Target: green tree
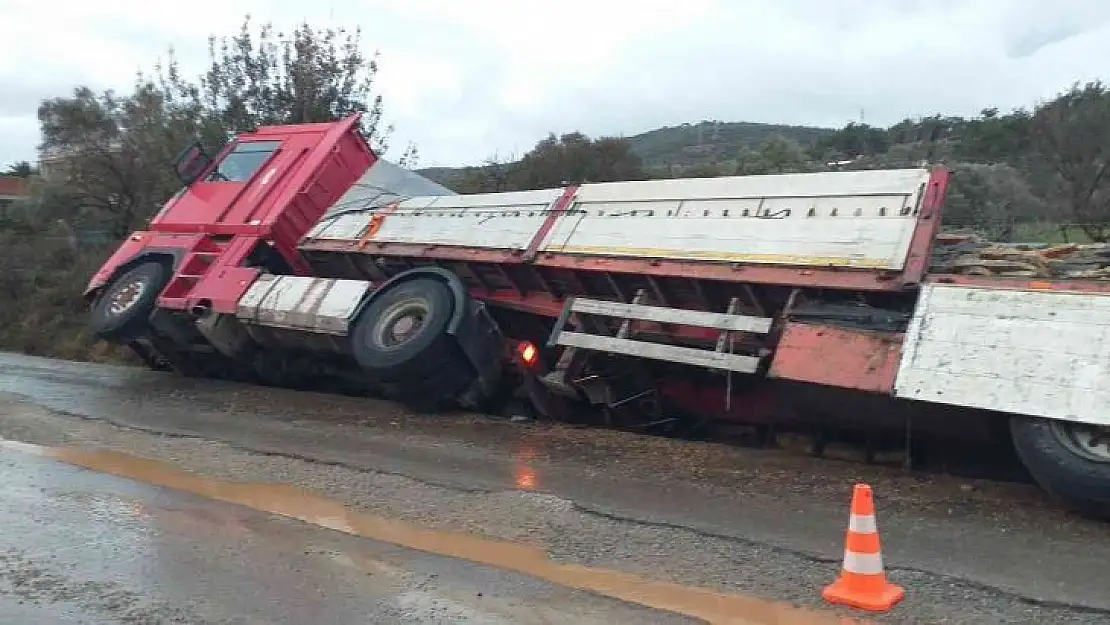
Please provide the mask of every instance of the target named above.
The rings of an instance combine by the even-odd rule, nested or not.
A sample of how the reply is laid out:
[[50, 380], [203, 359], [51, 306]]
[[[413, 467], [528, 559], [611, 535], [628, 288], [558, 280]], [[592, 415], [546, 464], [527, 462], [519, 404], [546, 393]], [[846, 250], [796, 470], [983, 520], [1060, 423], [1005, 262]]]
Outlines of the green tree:
[[730, 171], [718, 164], [701, 164], [681, 169], [678, 173], [681, 177], [688, 178], [704, 178], [719, 177], [731, 175]]
[[973, 227], [984, 232], [990, 238], [1002, 241], [1012, 241], [1016, 224], [1044, 220], [1051, 216], [1051, 207], [1033, 193], [1025, 177], [1018, 169], [1006, 164], [959, 163], [952, 167], [953, 174], [945, 208], [944, 223], [954, 226]]
[[167, 162], [157, 160], [167, 149], [150, 141], [153, 135], [163, 142], [165, 135], [175, 135], [181, 144], [186, 137], [167, 127], [163, 120], [165, 109], [154, 94], [137, 88], [134, 96], [120, 97], [112, 92], [97, 94], [85, 87], [78, 87], [71, 97], [47, 100], [40, 105], [38, 113], [43, 139], [41, 146], [44, 160], [52, 161], [57, 175], [52, 177], [60, 187], [53, 195], [55, 202], [46, 208], [61, 218], [105, 227], [120, 239], [137, 225], [141, 216], [152, 212], [155, 204], [169, 196]]
[[484, 193], [549, 188], [581, 183], [647, 179], [641, 160], [632, 150], [627, 140], [608, 137], [592, 139], [581, 133], [570, 133], [557, 137], [553, 134], [538, 142], [534, 148], [517, 161], [506, 161], [495, 156], [487, 160], [480, 166], [464, 168], [453, 177], [450, 186], [459, 193]]
[[737, 157], [736, 175], [756, 175], [814, 172], [819, 166], [808, 155], [803, 147], [797, 142], [779, 135], [771, 135], [764, 140], [757, 151], [743, 150]]
[[1031, 152], [1031, 116], [1025, 111], [1019, 110], [1007, 115], [1000, 115], [996, 107], [982, 110], [980, 117], [969, 120], [957, 130], [960, 145], [959, 154], [961, 159], [978, 162], [999, 163], [1018, 163]]
[[[304, 22], [288, 33], [275, 31], [269, 22], [255, 29], [248, 14], [235, 37], [209, 37], [210, 66], [199, 82], [199, 94], [206, 109], [217, 116], [226, 128], [244, 130], [261, 125], [283, 125], [335, 120], [356, 113], [362, 113], [362, 131], [378, 152], [385, 153], [393, 126], [383, 126], [383, 98], [374, 91], [379, 55], [366, 56], [362, 51], [361, 29], [316, 29]], [[411, 165], [415, 163], [415, 147], [410, 145], [398, 162]], [[169, 82], [180, 91], [189, 91], [192, 85], [172, 75]]]
[[18, 161], [9, 166], [1, 175], [27, 179], [37, 174], [37, 170], [29, 161]]
[[[239, 34], [231, 38], [209, 38], [210, 66], [206, 73], [194, 82], [182, 76], [171, 49], [167, 62], [156, 66], [153, 75], [140, 75], [132, 92], [126, 96], [113, 92], [96, 93], [86, 87], [77, 87], [71, 96], [45, 100], [39, 107], [43, 157], [59, 162], [55, 184], [62, 185], [52, 209], [68, 220], [106, 228], [120, 238], [148, 218], [179, 186], [167, 166], [177, 152], [190, 141], [199, 137], [210, 151], [218, 150], [235, 133], [262, 125], [332, 121], [355, 112], [363, 112], [363, 131], [383, 154], [391, 128], [382, 128], [382, 100], [372, 91], [378, 58], [362, 56], [359, 34], [336, 30], [316, 30], [303, 23], [288, 35], [275, 33], [269, 24], [253, 30], [248, 15]], [[399, 160], [411, 166], [416, 156], [412, 146]]]
[[1071, 217], [1093, 241], [1106, 241], [1110, 232], [1110, 145], [1110, 91], [1100, 82], [1095, 81], [1081, 86], [1077, 84], [1053, 100], [1036, 108], [1032, 119], [1033, 145], [1044, 160], [1053, 182], [1048, 192], [1068, 207]]
[[575, 132], [557, 137], [553, 134], [542, 140], [515, 165], [509, 177], [511, 186], [516, 189], [534, 189], [556, 187], [569, 184], [647, 179], [641, 160], [632, 150], [628, 141], [621, 138], [604, 137], [593, 140], [581, 133]]
[[466, 167], [452, 177], [450, 187], [457, 192], [465, 194], [490, 193], [515, 190], [512, 178], [518, 163], [501, 159], [499, 156], [495, 155], [486, 159], [481, 166]]
[[812, 151], [814, 156], [823, 160], [833, 160], [848, 159], [866, 155], [872, 155], [886, 151], [890, 146], [891, 141], [886, 131], [866, 124], [849, 123], [843, 128], [830, 135], [818, 140]]

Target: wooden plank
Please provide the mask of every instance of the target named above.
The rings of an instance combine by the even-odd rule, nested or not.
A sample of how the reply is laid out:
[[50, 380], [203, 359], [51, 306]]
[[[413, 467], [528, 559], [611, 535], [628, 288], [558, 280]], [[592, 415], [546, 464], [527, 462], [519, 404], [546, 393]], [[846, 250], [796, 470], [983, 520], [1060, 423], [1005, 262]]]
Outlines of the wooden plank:
[[751, 356], [725, 353], [702, 349], [660, 344], [634, 340], [564, 331], [554, 341], [559, 345], [649, 359], [686, 364], [741, 373], [755, 373], [758, 369], [761, 359]]
[[611, 302], [577, 298], [572, 304], [572, 312], [679, 325], [702, 327], [722, 330], [765, 334], [771, 329], [772, 319], [765, 318], [662, 307], [616, 302]]

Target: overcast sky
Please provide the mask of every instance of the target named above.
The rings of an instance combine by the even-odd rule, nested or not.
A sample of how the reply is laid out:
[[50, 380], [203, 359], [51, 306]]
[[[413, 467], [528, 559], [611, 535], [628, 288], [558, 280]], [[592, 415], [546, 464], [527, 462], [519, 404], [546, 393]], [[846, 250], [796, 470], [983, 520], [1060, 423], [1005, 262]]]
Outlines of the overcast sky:
[[659, 126], [710, 119], [838, 126], [863, 114], [870, 124], [888, 124], [907, 116], [936, 113], [972, 114], [989, 105], [1005, 109], [1033, 104], [1080, 80], [1109, 77], [1110, 4], [1102, 0], [548, 0], [31, 0], [0, 0], [0, 165], [34, 157], [38, 134], [34, 111], [41, 98], [67, 94], [75, 84], [128, 89], [137, 70], [151, 67], [170, 44], [175, 47], [188, 74], [197, 73], [205, 60], [207, 34], [233, 34], [247, 12], [282, 29], [306, 18], [313, 26], [362, 26], [368, 50], [381, 50], [380, 86], [389, 121], [396, 125], [395, 152], [410, 139], [421, 149], [420, 166], [472, 164], [494, 154], [519, 156], [549, 131], [631, 135]]

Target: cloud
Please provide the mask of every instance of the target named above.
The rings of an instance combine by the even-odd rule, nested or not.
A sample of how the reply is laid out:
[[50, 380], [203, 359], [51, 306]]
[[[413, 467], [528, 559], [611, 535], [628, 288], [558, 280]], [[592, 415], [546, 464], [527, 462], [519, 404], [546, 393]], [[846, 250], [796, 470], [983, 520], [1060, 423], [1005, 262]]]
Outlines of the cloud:
[[423, 166], [475, 163], [492, 154], [520, 154], [549, 132], [581, 130], [590, 134], [632, 134], [663, 125], [710, 119], [840, 125], [863, 114], [868, 122], [886, 125], [906, 116], [938, 113], [973, 114], [984, 107], [1015, 108], [1047, 98], [1074, 82], [1106, 76], [1102, 62], [1110, 52], [1110, 6], [1082, 0], [1036, 3], [1020, 0], [837, 0], [682, 0], [563, 0], [557, 3], [498, 0], [400, 0], [324, 1], [197, 0], [187, 5], [150, 3], [143, 0], [105, 0], [92, 4], [64, 0], [48, 4], [26, 0], [0, 0], [5, 17], [0, 26], [0, 112], [6, 139], [0, 143], [0, 164], [34, 156], [34, 110], [39, 99], [67, 93], [75, 83], [127, 89], [138, 69], [149, 69], [171, 44], [190, 74], [204, 66], [207, 33], [234, 34], [245, 12], [283, 28], [305, 18], [314, 25], [361, 26], [366, 44], [382, 51], [380, 82], [397, 149], [412, 140], [421, 148]]

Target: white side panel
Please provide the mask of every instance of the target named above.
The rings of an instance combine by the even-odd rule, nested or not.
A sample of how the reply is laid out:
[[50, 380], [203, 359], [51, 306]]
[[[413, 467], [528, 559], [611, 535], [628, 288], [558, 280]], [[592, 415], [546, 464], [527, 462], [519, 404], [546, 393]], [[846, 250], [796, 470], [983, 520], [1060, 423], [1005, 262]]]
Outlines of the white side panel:
[[[902, 270], [917, 222], [919, 205], [930, 176], [927, 169], [909, 169], [583, 184], [570, 211], [559, 218], [539, 248], [543, 251], [579, 254]], [[526, 249], [545, 222], [549, 210], [563, 192], [562, 188], [528, 192], [412, 198], [385, 212], [379, 229], [368, 239], [375, 242], [462, 246], [498, 249]], [[334, 212], [311, 231], [308, 239], [357, 241], [368, 231], [374, 210], [343, 214]]]
[[1110, 426], [1110, 296], [1091, 293], [992, 289], [930, 284], [924, 287], [907, 333], [895, 390], [897, 397]]
[[[371, 217], [379, 211], [381, 207], [371, 209], [345, 210], [333, 210], [313, 227], [305, 237], [309, 239], [326, 239], [331, 240], [358, 239], [369, 225]], [[436, 202], [439, 196], [423, 196], [409, 199], [404, 202], [406, 210], [412, 211], [424, 208]]]
[[591, 184], [580, 187], [573, 213], [561, 218], [540, 248], [544, 251], [586, 254], [760, 263], [835, 266], [899, 270], [903, 267], [916, 224], [918, 203], [929, 178], [929, 170], [914, 169], [668, 180]]
[[311, 240], [357, 240], [368, 227], [372, 212], [351, 212], [338, 214], [320, 221], [305, 237]]
[[[413, 198], [400, 203], [395, 209], [386, 213], [379, 231], [369, 239], [375, 242], [430, 244], [502, 249], [526, 249], [545, 221], [548, 207], [563, 193], [561, 189], [522, 192]], [[321, 222], [308, 235], [309, 239], [359, 240], [366, 231], [374, 212], [359, 212], [342, 215]]]
[[236, 317], [243, 322], [250, 324], [302, 330], [326, 334], [343, 335], [347, 334], [350, 319], [370, 287], [370, 283], [364, 281], [290, 276], [263, 275], [259, 277], [246, 293], [237, 306]]

